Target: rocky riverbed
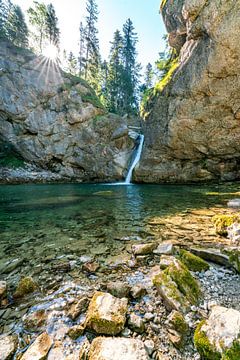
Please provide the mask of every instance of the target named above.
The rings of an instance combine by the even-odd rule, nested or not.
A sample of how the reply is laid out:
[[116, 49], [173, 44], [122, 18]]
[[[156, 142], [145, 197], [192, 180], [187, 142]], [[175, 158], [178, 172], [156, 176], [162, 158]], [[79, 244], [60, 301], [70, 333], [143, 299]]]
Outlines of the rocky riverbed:
[[33, 268], [16, 259], [1, 269], [0, 296], [1, 301], [0, 318], [0, 359], [46, 359], [50, 360], [73, 359], [105, 360], [182, 359], [239, 359], [240, 307], [239, 245], [238, 240], [219, 235], [229, 228], [229, 218], [237, 222], [238, 208], [213, 207], [206, 209], [186, 211], [179, 215], [148, 218], [146, 229], [148, 235], [143, 242], [136, 237], [131, 239], [122, 239], [119, 243], [128, 244], [123, 247], [124, 251], [104, 260], [103, 253], [98, 251], [91, 255], [74, 256], [69, 254], [54, 260], [50, 256], [45, 258], [45, 262]]

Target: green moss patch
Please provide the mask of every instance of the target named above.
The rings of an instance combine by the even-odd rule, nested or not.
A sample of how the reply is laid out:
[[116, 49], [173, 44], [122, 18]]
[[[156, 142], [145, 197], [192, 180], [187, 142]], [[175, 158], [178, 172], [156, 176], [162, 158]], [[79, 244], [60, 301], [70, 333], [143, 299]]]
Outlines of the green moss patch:
[[30, 277], [25, 277], [21, 279], [14, 294], [15, 299], [16, 298], [20, 298], [35, 291], [37, 288], [37, 286], [33, 279]]
[[233, 343], [232, 347], [225, 352], [222, 357], [222, 360], [239, 360], [240, 358], [240, 340], [238, 340]]
[[179, 256], [181, 260], [187, 267], [190, 271], [197, 272], [205, 271], [209, 269], [209, 264], [205, 261], [199, 257], [185, 250], [182, 250], [182, 248], [179, 252]]
[[227, 237], [226, 236], [228, 235], [227, 228], [235, 223], [240, 223], [240, 216], [238, 215], [215, 215], [212, 220], [215, 226], [216, 233], [219, 235]]
[[195, 331], [194, 336], [194, 342], [195, 346], [201, 357], [201, 359], [208, 360], [220, 360], [221, 358], [221, 354], [214, 349], [214, 348], [210, 343], [205, 333], [205, 332], [202, 331], [202, 327], [205, 323], [205, 321], [201, 321], [203, 322], [200, 322]]

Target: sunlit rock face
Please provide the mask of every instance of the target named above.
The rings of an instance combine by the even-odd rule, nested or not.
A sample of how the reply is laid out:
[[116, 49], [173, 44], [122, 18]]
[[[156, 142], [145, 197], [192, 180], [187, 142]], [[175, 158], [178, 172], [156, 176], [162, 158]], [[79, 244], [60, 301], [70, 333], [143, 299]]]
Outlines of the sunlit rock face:
[[13, 47], [7, 43], [0, 43], [0, 138], [2, 142], [6, 142], [14, 147], [15, 151], [27, 161], [37, 165], [44, 169], [48, 169], [65, 177], [86, 181], [96, 181], [120, 179], [124, 176], [134, 143], [128, 136], [128, 130], [125, 120], [117, 116], [106, 113], [92, 89], [82, 80], [62, 72], [56, 64], [43, 57], [37, 57], [29, 51]]
[[145, 145], [140, 166], [135, 173], [135, 180], [149, 182], [176, 182], [203, 181], [220, 179], [229, 180], [240, 178], [240, 48], [239, 35], [240, 19], [239, 15], [240, 7], [240, 1], [232, 0], [228, 1], [212, 0], [167, 0], [162, 8], [162, 13], [169, 35], [170, 44], [179, 52], [179, 66], [168, 85], [154, 97], [150, 101], [147, 106], [145, 124]]

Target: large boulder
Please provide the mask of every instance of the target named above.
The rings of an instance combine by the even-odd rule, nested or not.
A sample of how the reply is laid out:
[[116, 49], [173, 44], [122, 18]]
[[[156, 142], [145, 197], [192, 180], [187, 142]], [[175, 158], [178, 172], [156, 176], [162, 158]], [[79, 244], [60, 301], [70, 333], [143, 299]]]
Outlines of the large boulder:
[[87, 314], [86, 319], [86, 326], [92, 330], [99, 334], [110, 335], [116, 335], [122, 331], [124, 327], [126, 320], [126, 316], [128, 305], [128, 300], [124, 298], [122, 299], [117, 298], [108, 293], [97, 292], [93, 297], [90, 303]]
[[92, 343], [90, 350], [89, 356], [89, 360], [132, 360], [149, 360], [147, 352], [142, 341], [136, 339], [116, 338], [106, 338], [100, 337], [95, 339]]
[[228, 180], [240, 178], [240, 150], [239, 146], [240, 138], [240, 102], [239, 98], [240, 86], [239, 78], [240, 70], [240, 57], [239, 34], [240, 19], [239, 15], [240, 7], [240, 1], [200, 0], [162, 0], [162, 14], [169, 36], [170, 45], [174, 47], [179, 55], [169, 73], [163, 81], [156, 86], [144, 108], [143, 115], [145, 119], [144, 125], [145, 143], [140, 163], [135, 172], [135, 180], [154, 183], [165, 182], [194, 182], [221, 179]]
[[35, 341], [34, 341], [23, 355], [21, 359], [22, 360], [42, 360], [46, 359], [48, 353], [53, 343], [52, 339], [50, 337], [47, 333], [43, 333], [37, 337]]
[[202, 358], [206, 360], [219, 359], [229, 360], [240, 359], [240, 312], [236, 310], [232, 309], [228, 309], [224, 307], [220, 306], [216, 306], [212, 308], [212, 310], [209, 319], [200, 323], [195, 331], [194, 340], [195, 345]]
[[44, 56], [39, 57], [27, 50], [15, 47], [8, 43], [1, 41], [0, 48], [0, 142], [8, 148], [12, 148], [15, 153], [21, 155], [21, 159], [58, 174], [65, 178], [76, 178], [80, 180], [107, 180], [122, 179], [126, 171], [135, 142], [128, 136], [127, 120], [115, 115], [107, 113], [92, 89], [83, 79], [65, 73], [53, 62], [49, 62]]

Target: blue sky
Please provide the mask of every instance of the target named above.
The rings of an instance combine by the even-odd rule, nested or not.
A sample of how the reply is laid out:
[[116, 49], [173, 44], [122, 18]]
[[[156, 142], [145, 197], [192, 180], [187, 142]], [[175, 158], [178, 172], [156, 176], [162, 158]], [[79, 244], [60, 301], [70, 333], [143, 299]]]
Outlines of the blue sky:
[[[107, 59], [110, 45], [109, 43], [112, 39], [113, 33], [116, 29], [121, 29], [123, 24], [127, 18], [131, 18], [133, 22], [139, 38], [138, 48], [139, 60], [144, 66], [149, 62], [154, 63], [158, 56], [158, 53], [164, 49], [164, 44], [161, 37], [165, 34], [165, 29], [160, 13], [159, 15], [160, 0], [97, 0], [99, 8], [99, 25], [98, 23], [101, 53], [104, 59]], [[56, 10], [59, 21], [61, 32], [61, 46], [68, 51], [72, 50], [76, 55], [78, 50], [79, 28], [79, 24], [85, 15], [85, 0], [42, 0], [45, 4], [52, 2]], [[32, 4], [34, 0], [12, 0], [21, 6], [25, 12]]]

